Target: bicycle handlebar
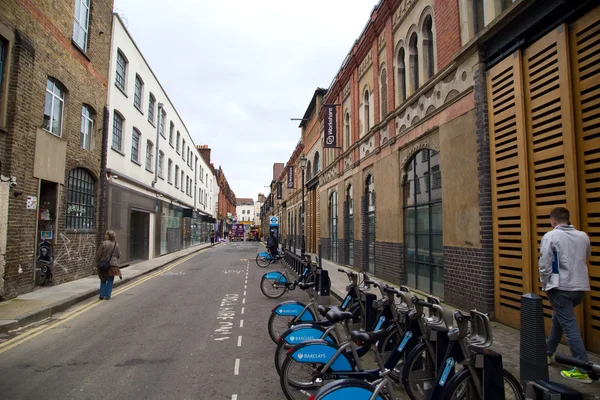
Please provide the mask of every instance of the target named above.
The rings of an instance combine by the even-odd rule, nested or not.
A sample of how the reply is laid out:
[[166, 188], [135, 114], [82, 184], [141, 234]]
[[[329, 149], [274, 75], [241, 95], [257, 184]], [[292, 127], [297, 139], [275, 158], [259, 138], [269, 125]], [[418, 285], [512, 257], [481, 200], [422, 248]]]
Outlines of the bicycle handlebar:
[[431, 303], [421, 299], [419, 299], [415, 296], [413, 296], [411, 300], [412, 300], [413, 304], [428, 308], [430, 308], [430, 309], [434, 308], [434, 305]]

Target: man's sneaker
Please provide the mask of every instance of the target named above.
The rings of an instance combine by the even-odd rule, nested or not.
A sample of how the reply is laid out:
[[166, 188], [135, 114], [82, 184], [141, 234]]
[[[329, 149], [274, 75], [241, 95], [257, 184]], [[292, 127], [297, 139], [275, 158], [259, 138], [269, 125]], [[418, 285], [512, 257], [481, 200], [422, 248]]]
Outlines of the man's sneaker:
[[592, 381], [586, 373], [582, 373], [578, 368], [574, 368], [570, 370], [565, 370], [561, 371], [561, 375], [565, 378], [573, 380], [582, 383], [588, 383], [588, 384], [592, 383]]
[[547, 356], [547, 364], [550, 365], [552, 364], [552, 356]]

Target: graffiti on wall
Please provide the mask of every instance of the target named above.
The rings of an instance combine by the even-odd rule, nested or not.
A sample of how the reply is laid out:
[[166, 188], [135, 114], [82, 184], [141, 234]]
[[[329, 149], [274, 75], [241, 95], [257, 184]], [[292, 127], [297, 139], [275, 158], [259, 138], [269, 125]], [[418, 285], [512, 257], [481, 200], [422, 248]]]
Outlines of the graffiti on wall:
[[54, 253], [56, 254], [54, 261], [54, 266], [62, 268], [65, 273], [68, 272], [67, 266], [71, 264], [88, 265], [92, 264], [95, 256], [96, 248], [96, 236], [92, 234], [77, 235], [75, 239], [71, 240], [64, 234], [60, 233], [58, 239], [58, 251]]

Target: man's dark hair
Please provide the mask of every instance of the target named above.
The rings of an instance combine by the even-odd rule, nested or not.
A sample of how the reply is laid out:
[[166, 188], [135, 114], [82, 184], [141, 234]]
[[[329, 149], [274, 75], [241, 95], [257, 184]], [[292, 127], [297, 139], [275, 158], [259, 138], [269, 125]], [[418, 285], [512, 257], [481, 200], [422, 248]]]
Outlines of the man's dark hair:
[[568, 209], [564, 207], [557, 207], [552, 210], [550, 214], [550, 217], [561, 223], [569, 223], [570, 218], [570, 214]]

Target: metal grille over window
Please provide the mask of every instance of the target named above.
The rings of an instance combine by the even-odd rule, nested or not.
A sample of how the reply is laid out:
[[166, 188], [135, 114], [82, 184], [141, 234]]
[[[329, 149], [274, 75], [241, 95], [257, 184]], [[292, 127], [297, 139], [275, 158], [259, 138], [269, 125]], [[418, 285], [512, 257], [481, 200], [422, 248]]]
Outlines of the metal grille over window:
[[45, 102], [43, 128], [57, 136], [61, 137], [64, 100], [64, 88], [59, 82], [51, 78], [46, 81], [47, 82]]
[[91, 174], [85, 169], [81, 168], [76, 168], [69, 171], [67, 201], [66, 224], [66, 229], [95, 229], [95, 180]]
[[73, 29], [73, 39], [76, 44], [85, 52], [87, 49], [87, 44], [89, 21], [89, 16], [90, 0], [75, 0], [75, 11]]
[[440, 165], [439, 153], [433, 150], [425, 149], [415, 154], [406, 167], [403, 186], [404, 224], [404, 242], [405, 246], [404, 263], [406, 270], [406, 284], [437, 296], [443, 296], [444, 292], [442, 209], [442, 201]]

